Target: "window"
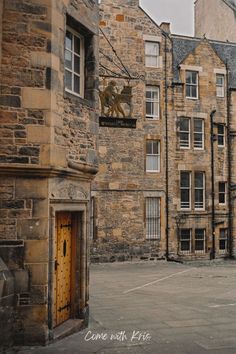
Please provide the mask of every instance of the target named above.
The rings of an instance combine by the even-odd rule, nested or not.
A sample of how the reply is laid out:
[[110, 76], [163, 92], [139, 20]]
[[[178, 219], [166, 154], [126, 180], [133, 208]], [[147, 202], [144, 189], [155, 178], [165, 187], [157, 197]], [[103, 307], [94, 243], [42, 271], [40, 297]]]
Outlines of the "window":
[[205, 229], [195, 229], [195, 252], [198, 253], [204, 253], [205, 251]]
[[180, 251], [184, 253], [191, 253], [191, 229], [180, 229]]
[[194, 208], [197, 209], [204, 209], [205, 205], [205, 188], [204, 173], [202, 172], [195, 172], [194, 177]]
[[190, 148], [190, 120], [191, 119], [182, 117], [181, 119], [180, 117], [180, 131], [179, 140], [180, 148]]
[[149, 172], [159, 172], [160, 170], [160, 142], [157, 140], [147, 140], [146, 145], [146, 171]]
[[226, 183], [224, 182], [219, 182], [219, 204], [226, 204]]
[[218, 146], [224, 147], [225, 145], [225, 128], [223, 124], [218, 124], [217, 127], [218, 135], [217, 133]]
[[204, 147], [204, 123], [203, 119], [194, 118], [194, 130], [193, 134], [194, 142], [194, 149], [203, 149]]
[[180, 191], [181, 197], [180, 195], [181, 201], [181, 209], [190, 209], [191, 201], [191, 176], [190, 172], [182, 171], [180, 175]]
[[186, 97], [189, 98], [197, 99], [198, 97], [198, 72], [192, 71], [186, 71]]
[[65, 46], [65, 87], [66, 91], [70, 92], [79, 96], [83, 97], [84, 83], [84, 42], [83, 38], [77, 33], [70, 29], [67, 29], [66, 33]]
[[[205, 209], [205, 173], [203, 172], [195, 172], [193, 177], [194, 177], [193, 183], [191, 183], [191, 179], [192, 177], [191, 172], [185, 171], [181, 171], [180, 174], [180, 208], [183, 209], [190, 210], [192, 207], [191, 198], [191, 194], [193, 195], [193, 206], [195, 210], [201, 210]], [[191, 185], [193, 185], [194, 191], [193, 189], [193, 193], [191, 193]]]
[[225, 79], [224, 75], [220, 74], [216, 74], [216, 93], [217, 97], [224, 97], [225, 91]]
[[145, 63], [146, 67], [153, 67], [157, 68], [158, 67], [159, 49], [159, 43], [157, 42], [146, 41], [145, 44]]
[[179, 243], [180, 243], [179, 247], [181, 252], [187, 254], [189, 254], [193, 252], [193, 250], [192, 246], [194, 243], [194, 250], [197, 254], [206, 252], [206, 242], [205, 229], [202, 229], [198, 228], [194, 230], [185, 228], [181, 229], [180, 230], [180, 234]]
[[219, 240], [219, 251], [222, 253], [226, 253], [227, 251], [228, 241], [227, 243], [228, 237], [228, 229], [226, 228], [222, 228], [218, 231], [220, 231]]
[[146, 238], [150, 240], [151, 239], [160, 239], [161, 232], [160, 231], [160, 198], [154, 197], [147, 197], [146, 200]]
[[159, 118], [159, 111], [160, 107], [159, 104], [159, 87], [151, 86], [147, 86], [146, 89], [146, 116], [148, 119], [152, 119], [155, 120]]

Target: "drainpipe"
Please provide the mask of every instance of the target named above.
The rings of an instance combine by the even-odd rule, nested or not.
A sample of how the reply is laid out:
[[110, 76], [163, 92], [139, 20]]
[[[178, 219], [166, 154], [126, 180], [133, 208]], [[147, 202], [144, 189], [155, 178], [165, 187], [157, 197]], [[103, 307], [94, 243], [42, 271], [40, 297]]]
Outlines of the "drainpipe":
[[227, 75], [226, 76], [226, 82], [227, 92], [226, 90], [227, 98], [227, 136], [228, 146], [227, 150], [228, 164], [228, 246], [229, 258], [233, 258], [232, 229], [232, 196], [231, 191], [232, 179], [231, 158], [232, 149], [231, 145], [230, 126], [230, 108], [231, 94], [229, 86], [229, 74], [228, 65], [226, 64]]
[[214, 123], [213, 119], [216, 112], [216, 110], [213, 110], [210, 114], [211, 134], [211, 173], [212, 201], [212, 247], [210, 255], [210, 259], [215, 259], [215, 185], [214, 166], [214, 130], [213, 132]]
[[165, 196], [166, 214], [166, 259], [169, 260], [169, 177], [168, 150], [169, 149], [168, 142], [168, 92], [167, 71], [167, 35], [164, 31], [163, 33], [165, 37], [165, 74], [164, 72], [165, 78], [165, 141], [165, 152], [166, 172], [166, 192]]

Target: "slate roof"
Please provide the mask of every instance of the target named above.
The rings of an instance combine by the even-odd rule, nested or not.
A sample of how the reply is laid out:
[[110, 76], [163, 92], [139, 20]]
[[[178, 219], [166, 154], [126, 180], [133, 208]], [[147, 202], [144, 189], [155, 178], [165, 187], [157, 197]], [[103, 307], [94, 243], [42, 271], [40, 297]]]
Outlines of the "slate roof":
[[[190, 53], [194, 51], [194, 50], [204, 39], [197, 38], [191, 37], [178, 36], [172, 35], [173, 45], [173, 64], [174, 78], [174, 82], [180, 82], [179, 73], [179, 66]], [[216, 41], [212, 40], [208, 40], [211, 45], [220, 58], [224, 63], [228, 65], [229, 71], [230, 72], [229, 77], [229, 87], [236, 89], [236, 43], [224, 42]]]

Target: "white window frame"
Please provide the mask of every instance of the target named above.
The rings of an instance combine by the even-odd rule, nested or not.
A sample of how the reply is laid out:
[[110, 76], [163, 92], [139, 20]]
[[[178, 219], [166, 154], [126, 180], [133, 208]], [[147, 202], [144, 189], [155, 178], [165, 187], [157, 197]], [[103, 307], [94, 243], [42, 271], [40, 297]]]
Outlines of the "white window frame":
[[[194, 174], [194, 210], [205, 210], [205, 173], [200, 171], [195, 171]], [[203, 196], [202, 207], [197, 206], [196, 203], [196, 197], [195, 192], [198, 190], [202, 190], [203, 192]], [[203, 186], [201, 187], [197, 187], [196, 184], [196, 174], [202, 174], [203, 178]]]
[[[146, 172], [151, 173], [155, 173], [160, 172], [160, 140], [149, 139], [147, 140], [146, 141]], [[147, 169], [147, 164], [148, 166], [147, 160], [148, 162], [148, 157], [152, 156], [150, 157], [156, 157], [157, 161], [157, 170], [154, 169], [152, 170]], [[158, 153], [157, 154], [153, 153], [153, 144], [154, 142], [157, 143], [158, 151]], [[152, 144], [152, 153], [148, 153], [147, 144], [150, 143]]]
[[[182, 254], [191, 254], [192, 252], [192, 230], [189, 228], [181, 228], [179, 231], [179, 249]], [[182, 242], [189, 242], [189, 249], [187, 250], [182, 250], [181, 248]], [[182, 231], [186, 230], [184, 231], [188, 230], [189, 232], [189, 239], [188, 237], [184, 238], [183, 239], [182, 232]]]
[[[222, 74], [217, 73], [216, 76], [216, 96], [222, 98], [226, 97], [225, 96], [225, 76], [226, 75]], [[218, 83], [218, 79], [222, 79], [222, 82], [220, 83]]]
[[[196, 228], [194, 231], [195, 236], [194, 239], [194, 245], [195, 253], [200, 254], [202, 254], [206, 252], [206, 229], [202, 228]], [[202, 241], [203, 243], [203, 249], [201, 250], [196, 250], [196, 241]], [[199, 230], [203, 231], [203, 239], [198, 239], [196, 238], [197, 230]]]
[[[180, 171], [180, 209], [183, 210], [191, 210], [191, 172], [189, 171]], [[185, 206], [181, 200], [181, 196], [182, 190], [188, 190], [189, 192], [189, 198], [188, 207], [187, 205]], [[189, 187], [181, 186], [181, 177], [183, 173], [188, 173], [189, 177]], [[185, 201], [184, 203], [186, 203]]]
[[[66, 78], [65, 81], [65, 91], [79, 97], [84, 98], [84, 79], [85, 81], [84, 74], [85, 58], [84, 37], [82, 36], [77, 32], [71, 28], [67, 26], [66, 28], [66, 32], [68, 32], [72, 34], [72, 48], [70, 49], [66, 47], [66, 35], [65, 38], [65, 49], [64, 53], [66, 58], [66, 51], [70, 52], [72, 56], [72, 68], [67, 67], [66, 64], [66, 59], [65, 62], [65, 77], [66, 75], [66, 71], [72, 74], [72, 82], [71, 80], [72, 85], [72, 89], [67, 88], [66, 85]], [[74, 37], [75, 37], [79, 38], [80, 42], [80, 54], [76, 53], [74, 50]], [[74, 90], [74, 77], [76, 76], [80, 78], [80, 91], [79, 93]], [[75, 64], [74, 57], [75, 56], [80, 58], [80, 72], [79, 74], [75, 72], [74, 67]]]
[[[193, 146], [194, 150], [204, 150], [204, 137], [205, 133], [204, 130], [205, 130], [204, 123], [204, 119], [198, 118], [193, 118]], [[202, 136], [202, 145], [201, 147], [197, 146], [196, 147], [195, 135], [198, 134]], [[201, 121], [202, 127], [202, 131], [200, 132], [196, 132], [195, 129], [195, 122], [196, 120]]]
[[[219, 253], [222, 254], [227, 254], [228, 252], [228, 228], [220, 228], [219, 231]], [[220, 248], [220, 243], [222, 240], [226, 242], [225, 243], [226, 247], [223, 249]], [[222, 237], [222, 234], [224, 234], [224, 237]]]
[[[217, 139], [218, 147], [225, 147], [225, 125], [223, 124], [217, 124]], [[219, 137], [223, 137], [223, 144], [220, 144], [219, 141]], [[220, 133], [219, 131], [219, 127], [223, 127], [223, 133]]]
[[[158, 68], [159, 66], [160, 47], [160, 43], [158, 41], [146, 40], [145, 43], [145, 66], [147, 67], [154, 68]], [[148, 47], [147, 49], [148, 44], [158, 45], [157, 46], [157, 52], [154, 54], [152, 54], [148, 53]], [[151, 65], [148, 63], [148, 59], [151, 58], [155, 58], [156, 60], [156, 65]]]
[[[152, 108], [153, 113], [155, 110], [154, 108], [156, 104], [157, 106], [157, 114], [147, 114], [147, 108], [146, 111], [146, 119], [153, 120], [158, 120], [160, 117], [160, 87], [156, 86], [146, 86], [146, 104], [147, 102], [151, 103], [152, 107]], [[147, 98], [147, 92], [151, 93], [152, 98]], [[157, 93], [157, 99], [155, 99], [153, 93]]]
[[148, 240], [160, 240], [161, 236], [161, 198], [159, 197], [146, 197], [145, 200], [145, 218], [146, 238]]
[[[186, 98], [189, 99], [198, 99], [199, 94], [198, 90], [199, 92], [199, 86], [198, 88], [199, 80], [199, 73], [198, 71], [190, 70], [186, 70], [185, 73], [185, 86], [186, 84], [185, 90]], [[196, 74], [196, 82], [195, 84], [191, 78], [191, 83], [187, 83], [187, 73]], [[196, 96], [190, 95], [189, 97], [187, 94], [187, 87], [193, 88], [191, 87], [196, 87]], [[191, 88], [190, 91], [192, 91]]]
[[[184, 117], [180, 117], [179, 120], [179, 145], [180, 149], [190, 149], [190, 137], [191, 125], [190, 118]], [[181, 130], [181, 120], [185, 120], [188, 121], [188, 130]], [[188, 134], [188, 141], [186, 140], [181, 140], [181, 134]]]
[[[223, 181], [220, 181], [218, 184], [218, 193], [219, 201], [219, 205], [226, 205], [227, 195], [226, 191], [227, 187], [227, 183]], [[223, 203], [221, 202], [220, 201], [220, 195], [223, 195], [224, 197], [224, 201]], [[220, 185], [224, 186], [224, 191], [221, 191], [220, 189]]]

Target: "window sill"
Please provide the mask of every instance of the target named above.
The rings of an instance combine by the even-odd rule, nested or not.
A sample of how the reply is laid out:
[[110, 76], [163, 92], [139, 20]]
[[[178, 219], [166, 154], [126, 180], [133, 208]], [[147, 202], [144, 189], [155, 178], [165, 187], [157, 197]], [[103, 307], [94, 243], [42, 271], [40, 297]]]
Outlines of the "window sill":
[[196, 97], [187, 97], [187, 96], [184, 98], [191, 100], [198, 100], [200, 98]]
[[160, 117], [156, 117], [154, 118], [148, 117], [146, 116], [145, 120], [149, 122], [151, 121], [152, 122], [158, 122], [160, 119]]
[[145, 171], [148, 175], [149, 173], [152, 174], [156, 173], [160, 173], [160, 169], [159, 171]]
[[161, 240], [160, 236], [159, 238], [146, 238], [146, 241], [160, 241]]

